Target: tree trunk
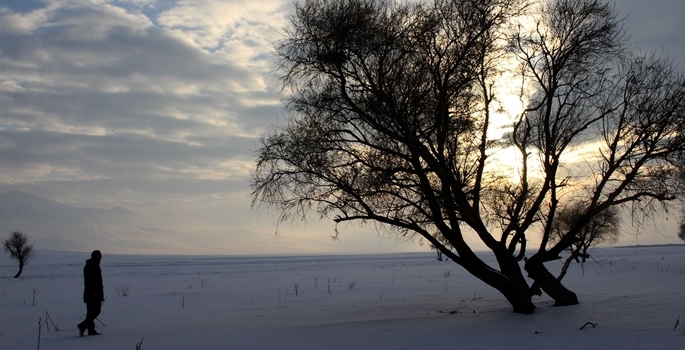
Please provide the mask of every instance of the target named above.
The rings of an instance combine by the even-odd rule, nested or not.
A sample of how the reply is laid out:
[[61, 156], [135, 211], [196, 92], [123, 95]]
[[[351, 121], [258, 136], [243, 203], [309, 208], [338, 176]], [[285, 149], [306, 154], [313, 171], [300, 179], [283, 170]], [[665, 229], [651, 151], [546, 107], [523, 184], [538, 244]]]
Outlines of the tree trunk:
[[532, 302], [530, 294], [528, 293], [528, 289], [527, 285], [523, 290], [515, 286], [511, 286], [505, 290], [498, 289], [505, 297], [509, 301], [513, 308], [513, 312], [524, 314], [532, 314], [535, 308], [535, 306]]
[[555, 306], [565, 306], [578, 304], [578, 299], [575, 293], [563, 286], [560, 281], [551, 274], [542, 263], [533, 257], [530, 259], [526, 260], [524, 268], [528, 273], [529, 277], [533, 279], [536, 285], [538, 286], [555, 301]]
[[532, 302], [532, 298], [529, 292], [529, 286], [518, 262], [504, 246], [499, 249], [493, 249], [493, 252], [496, 256], [500, 271], [493, 268], [487, 264], [482, 260], [462, 241], [457, 240], [457, 248], [458, 256], [449, 249], [443, 246], [440, 250], [475, 277], [499, 291], [507, 300], [513, 308], [514, 313], [529, 314], [533, 313], [535, 306]]
[[479, 261], [479, 263], [464, 264], [463, 267], [473, 275], [492, 287], [498, 290], [509, 302], [513, 308], [514, 313], [529, 314], [533, 313], [535, 306], [529, 293], [529, 287], [517, 262], [509, 255], [510, 261], [500, 261], [500, 267], [503, 271], [502, 272], [496, 271]]
[[475, 276], [496, 289], [505, 297], [512, 307], [514, 312], [524, 314], [532, 314], [536, 306], [532, 302], [531, 296], [529, 293], [529, 288], [525, 281], [523, 285], [517, 284], [510, 280], [498, 280], [493, 283], [492, 279], [486, 278], [482, 278], [482, 276]]
[[19, 269], [18, 273], [13, 277], [16, 278], [17, 278], [22, 274], [23, 270], [23, 265], [21, 262], [19, 265]]
[[562, 267], [559, 275], [556, 279], [560, 282], [566, 274], [569, 267], [572, 261], [575, 260], [577, 261], [579, 256], [579, 251], [577, 250], [573, 250], [570, 256], [567, 258]]
[[511, 262], [506, 263], [506, 267], [500, 264], [500, 266], [507, 277], [508, 283], [507, 288], [504, 290], [498, 288], [514, 308], [514, 312], [525, 314], [529, 314], [533, 313], [535, 306], [529, 293], [529, 287], [521, 270], [520, 265], [513, 258]]

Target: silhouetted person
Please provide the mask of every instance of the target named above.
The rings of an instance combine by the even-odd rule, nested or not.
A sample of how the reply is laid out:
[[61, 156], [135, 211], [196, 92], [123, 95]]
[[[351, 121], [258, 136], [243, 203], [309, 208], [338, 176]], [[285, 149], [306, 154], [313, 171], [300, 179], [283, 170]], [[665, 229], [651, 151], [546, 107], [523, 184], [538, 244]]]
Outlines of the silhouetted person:
[[91, 259], [88, 259], [83, 270], [84, 276], [84, 293], [83, 298], [87, 308], [86, 319], [77, 325], [79, 330], [79, 335], [83, 338], [85, 330], [88, 330], [88, 335], [100, 335], [95, 329], [94, 320], [97, 318], [101, 311], [102, 302], [104, 301], [104, 290], [100, 266], [99, 267], [102, 256], [100, 250], [96, 250], [91, 253]]

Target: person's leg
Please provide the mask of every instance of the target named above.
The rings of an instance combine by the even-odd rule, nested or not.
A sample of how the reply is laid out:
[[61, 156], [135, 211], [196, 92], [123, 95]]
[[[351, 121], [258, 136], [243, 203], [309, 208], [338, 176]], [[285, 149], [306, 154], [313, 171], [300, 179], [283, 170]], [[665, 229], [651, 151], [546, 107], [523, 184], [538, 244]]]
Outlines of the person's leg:
[[99, 334], [95, 329], [95, 324], [94, 320], [98, 317], [101, 311], [101, 301], [96, 302], [91, 302], [87, 303], [87, 312], [86, 319], [84, 322], [84, 328], [87, 328], [89, 335]]
[[82, 338], [84, 336], [84, 332], [89, 328], [90, 321], [89, 323], [89, 316], [91, 312], [91, 307], [87, 302], [86, 304], [87, 310], [86, 317], [81, 323], [77, 324], [78, 330], [79, 330], [79, 334]]
[[79, 332], [79, 336], [83, 337], [84, 335], [84, 333], [87, 328], [86, 322], [85, 320], [78, 324], [77, 325]]

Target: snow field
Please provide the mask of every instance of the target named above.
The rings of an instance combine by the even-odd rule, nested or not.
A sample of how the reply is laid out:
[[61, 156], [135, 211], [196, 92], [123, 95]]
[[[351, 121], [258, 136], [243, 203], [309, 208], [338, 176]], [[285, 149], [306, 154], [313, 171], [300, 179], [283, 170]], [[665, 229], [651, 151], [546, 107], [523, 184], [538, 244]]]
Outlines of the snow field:
[[[685, 344], [685, 326], [674, 327], [679, 315], [685, 321], [685, 246], [666, 247], [600, 248], [592, 252], [595, 261], [584, 264], [585, 272], [575, 263], [564, 280], [565, 285], [578, 294], [581, 305], [556, 308], [548, 297], [533, 298], [537, 308], [533, 315], [515, 315], [506, 301], [498, 292], [472, 277], [451, 261], [437, 261], [431, 253], [343, 256], [281, 256], [257, 257], [112, 255], [104, 252], [102, 266], [106, 299], [97, 329], [104, 335], [79, 338], [76, 325], [86, 313], [82, 298], [82, 268], [89, 254], [48, 251], [38, 251], [36, 259], [27, 265], [21, 278], [12, 279], [17, 267], [5, 255], [0, 264], [0, 349], [36, 349], [38, 340], [38, 319], [45, 319], [46, 311], [60, 330], [55, 332], [52, 322], [41, 327], [40, 349], [134, 349], [143, 338], [142, 349], [433, 349], [437, 347], [459, 347], [523, 349], [682, 349]], [[560, 261], [548, 265], [553, 274], [562, 266]], [[597, 325], [579, 330], [588, 321]]]

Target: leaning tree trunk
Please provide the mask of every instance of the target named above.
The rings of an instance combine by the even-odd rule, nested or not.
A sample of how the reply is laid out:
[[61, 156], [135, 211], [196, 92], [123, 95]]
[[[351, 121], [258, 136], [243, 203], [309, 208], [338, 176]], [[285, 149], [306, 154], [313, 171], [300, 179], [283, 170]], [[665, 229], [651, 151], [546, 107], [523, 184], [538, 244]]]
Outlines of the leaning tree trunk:
[[558, 279], [549, 272], [541, 261], [534, 256], [525, 261], [525, 265], [524, 267], [530, 277], [535, 281], [535, 285], [540, 288], [555, 301], [555, 306], [565, 306], [578, 304], [578, 299], [575, 293], [564, 287]]
[[13, 277], [16, 278], [17, 278], [22, 274], [23, 270], [23, 263], [20, 262], [19, 266], [19, 270], [17, 274]]
[[556, 279], [560, 282], [566, 274], [568, 269], [570, 265], [573, 260], [578, 260], [578, 258], [580, 254], [579, 250], [580, 248], [572, 250], [572, 251], [569, 257], [567, 258], [562, 267], [559, 275]]
[[535, 306], [532, 302], [531, 296], [529, 292], [529, 287], [518, 263], [510, 256], [505, 257], [511, 261], [504, 262], [500, 260], [500, 267], [507, 278], [508, 283], [504, 289], [498, 288], [498, 289], [507, 299], [514, 308], [514, 312], [526, 314], [531, 314], [534, 310]]
[[521, 283], [509, 283], [509, 284], [495, 288], [502, 293], [512, 306], [514, 312], [524, 314], [532, 314], [536, 306], [532, 303], [532, 300], [527, 283], [519, 284]]
[[535, 306], [532, 302], [531, 296], [529, 292], [529, 287], [517, 262], [510, 255], [502, 259], [498, 259], [502, 271], [496, 271], [488, 266], [479, 259], [475, 258], [471, 259], [462, 259], [462, 266], [469, 272], [476, 277], [497, 290], [506, 298], [513, 308], [514, 313], [529, 314], [533, 313]]

